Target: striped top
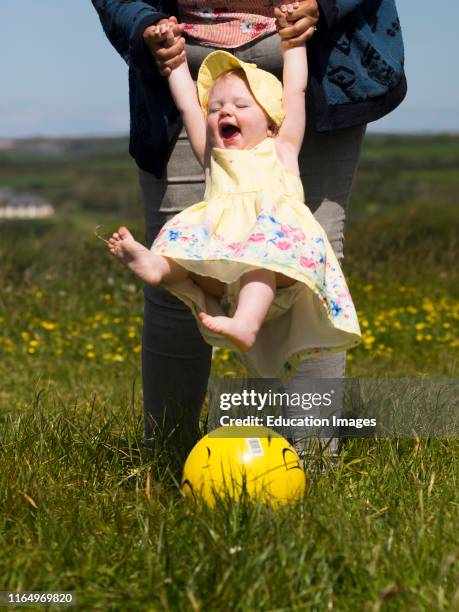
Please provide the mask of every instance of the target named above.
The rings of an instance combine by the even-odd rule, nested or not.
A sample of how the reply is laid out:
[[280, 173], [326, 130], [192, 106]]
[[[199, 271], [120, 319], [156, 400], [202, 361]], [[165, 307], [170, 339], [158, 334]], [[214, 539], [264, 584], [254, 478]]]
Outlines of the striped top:
[[203, 45], [224, 48], [236, 48], [246, 44], [256, 39], [276, 31], [275, 19], [273, 15], [273, 0], [238, 0], [234, 1], [212, 0], [178, 0], [178, 7], [180, 19], [185, 25], [185, 34]]

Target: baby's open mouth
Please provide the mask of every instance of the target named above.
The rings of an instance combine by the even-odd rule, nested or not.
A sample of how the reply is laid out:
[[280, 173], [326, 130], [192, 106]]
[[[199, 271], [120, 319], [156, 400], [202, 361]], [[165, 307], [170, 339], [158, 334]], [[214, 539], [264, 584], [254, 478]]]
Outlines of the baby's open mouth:
[[220, 133], [223, 139], [228, 139], [232, 138], [238, 134], [240, 133], [240, 129], [237, 126], [228, 124], [220, 127]]

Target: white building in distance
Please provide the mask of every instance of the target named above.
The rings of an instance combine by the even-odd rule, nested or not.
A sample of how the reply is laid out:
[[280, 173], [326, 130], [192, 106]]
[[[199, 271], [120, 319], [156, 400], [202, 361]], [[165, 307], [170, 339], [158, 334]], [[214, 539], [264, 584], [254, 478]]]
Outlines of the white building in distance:
[[49, 217], [55, 215], [55, 208], [40, 196], [29, 193], [25, 193], [19, 194], [8, 188], [0, 188], [0, 220], [5, 219], [33, 219]]

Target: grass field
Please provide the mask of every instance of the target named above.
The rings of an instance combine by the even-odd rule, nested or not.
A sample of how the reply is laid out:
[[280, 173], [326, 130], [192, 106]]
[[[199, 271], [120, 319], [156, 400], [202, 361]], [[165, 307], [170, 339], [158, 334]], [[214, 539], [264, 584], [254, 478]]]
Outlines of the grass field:
[[[142, 235], [134, 166], [124, 153], [124, 142], [70, 144], [63, 154], [37, 154], [28, 149], [0, 155], [0, 186], [31, 190], [50, 199], [59, 212], [49, 221], [0, 223], [0, 501], [0, 590], [75, 590], [78, 609], [163, 610], [459, 610], [458, 447], [457, 439], [351, 440], [344, 443], [337, 468], [318, 453], [306, 465], [308, 485], [304, 499], [288, 509], [275, 511], [257, 504], [224, 502], [213, 511], [195, 507], [182, 498], [174, 476], [176, 467], [158, 446], [151, 461], [144, 453], [140, 372], [141, 285], [107, 256], [104, 245], [94, 237], [94, 226], [101, 224], [107, 233], [124, 221]], [[458, 233], [459, 139], [443, 137], [368, 137], [351, 204], [343, 265], [364, 331], [363, 343], [347, 356], [347, 377], [458, 377]], [[236, 376], [243, 372], [232, 354], [223, 350], [214, 355], [213, 376]]]

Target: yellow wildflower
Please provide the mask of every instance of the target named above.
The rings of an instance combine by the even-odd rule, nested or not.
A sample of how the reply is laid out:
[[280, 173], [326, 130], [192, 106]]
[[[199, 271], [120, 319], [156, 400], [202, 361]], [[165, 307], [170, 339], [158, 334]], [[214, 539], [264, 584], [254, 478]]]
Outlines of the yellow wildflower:
[[53, 322], [41, 321], [40, 324], [41, 327], [46, 330], [54, 330], [57, 326], [57, 324]]

